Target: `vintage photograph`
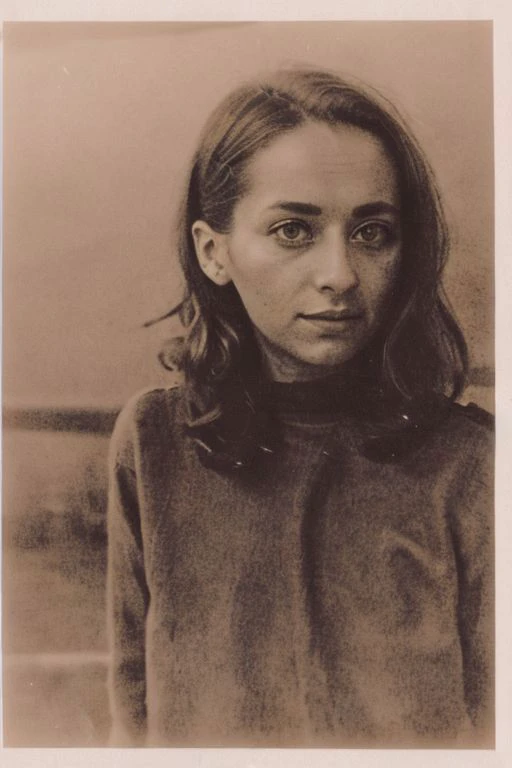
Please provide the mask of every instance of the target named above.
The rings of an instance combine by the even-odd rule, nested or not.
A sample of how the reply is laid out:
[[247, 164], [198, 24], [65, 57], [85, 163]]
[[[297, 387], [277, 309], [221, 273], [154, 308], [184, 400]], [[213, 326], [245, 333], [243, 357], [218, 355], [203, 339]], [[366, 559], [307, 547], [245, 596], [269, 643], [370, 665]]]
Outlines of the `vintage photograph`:
[[493, 24], [487, 21], [6, 23], [4, 27], [4, 332], [3, 375], [3, 734], [6, 747], [188, 747], [492, 749], [495, 743], [494, 584], [494, 290]]

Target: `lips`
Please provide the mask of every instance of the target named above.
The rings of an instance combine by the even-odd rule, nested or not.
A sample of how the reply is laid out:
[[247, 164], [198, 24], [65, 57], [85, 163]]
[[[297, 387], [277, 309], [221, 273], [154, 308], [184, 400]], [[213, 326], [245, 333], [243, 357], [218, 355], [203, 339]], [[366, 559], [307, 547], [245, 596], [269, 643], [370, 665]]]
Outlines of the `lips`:
[[359, 319], [362, 317], [362, 313], [354, 310], [344, 309], [340, 310], [327, 310], [322, 312], [312, 313], [300, 313], [300, 317], [310, 320], [316, 320], [330, 322], [338, 322]]

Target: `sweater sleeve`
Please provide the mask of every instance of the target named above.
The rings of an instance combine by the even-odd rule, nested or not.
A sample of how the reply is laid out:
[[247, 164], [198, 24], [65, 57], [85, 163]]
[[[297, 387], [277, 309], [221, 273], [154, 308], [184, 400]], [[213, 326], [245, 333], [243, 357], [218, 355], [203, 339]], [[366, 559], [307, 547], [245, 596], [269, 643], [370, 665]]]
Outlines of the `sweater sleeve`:
[[459, 631], [464, 663], [464, 681], [466, 705], [475, 729], [476, 740], [480, 743], [492, 741], [494, 714], [494, 543], [493, 506], [493, 442], [492, 433], [486, 431], [485, 438], [473, 453], [473, 460], [462, 479], [463, 487], [454, 506], [454, 533], [458, 564], [459, 593], [458, 610]]
[[111, 443], [109, 462], [108, 545], [107, 603], [108, 618], [108, 632], [110, 649], [109, 694], [112, 723], [110, 746], [135, 746], [144, 744], [146, 732], [145, 628], [146, 616], [149, 603], [149, 593], [145, 578], [144, 557], [134, 457], [133, 420], [128, 407], [118, 419]]

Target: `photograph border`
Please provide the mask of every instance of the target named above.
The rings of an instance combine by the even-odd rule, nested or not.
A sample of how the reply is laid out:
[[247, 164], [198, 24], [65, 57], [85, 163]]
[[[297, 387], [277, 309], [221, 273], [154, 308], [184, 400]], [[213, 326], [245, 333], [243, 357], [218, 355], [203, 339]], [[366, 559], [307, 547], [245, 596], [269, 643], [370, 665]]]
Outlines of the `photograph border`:
[[42, 766], [109, 766], [168, 765], [172, 754], [172, 764], [184, 768], [245, 766], [251, 768], [262, 766], [285, 768], [292, 766], [332, 767], [347, 764], [356, 768], [377, 765], [407, 766], [411, 768], [433, 764], [441, 768], [445, 766], [505, 766], [512, 757], [512, 738], [509, 725], [512, 720], [512, 685], [509, 647], [512, 630], [512, 608], [510, 604], [512, 535], [508, 522], [512, 495], [512, 481], [507, 466], [507, 445], [512, 437], [512, 353], [507, 347], [511, 324], [509, 298], [512, 292], [512, 269], [507, 256], [509, 223], [512, 219], [511, 202], [512, 155], [508, 140], [512, 127], [512, 48], [511, 41], [512, 13], [503, 2], [447, 2], [433, 9], [425, 2], [387, 2], [384, 9], [379, 2], [343, 2], [343, 16], [336, 1], [295, 2], [291, 13], [289, 3], [264, 0], [256, 11], [252, 2], [175, 2], [172, 14], [164, 2], [136, 0], [132, 2], [89, 2], [85, 0], [42, 2], [4, 2], [2, 21], [287, 21], [356, 20], [360, 21], [437, 20], [490, 20], [494, 21], [496, 216], [496, 249], [497, 453], [496, 490], [497, 594], [496, 605], [497, 627], [497, 718], [495, 750], [338, 750], [176, 749], [129, 750], [107, 749], [32, 749], [2, 748], [0, 759], [4, 768]]

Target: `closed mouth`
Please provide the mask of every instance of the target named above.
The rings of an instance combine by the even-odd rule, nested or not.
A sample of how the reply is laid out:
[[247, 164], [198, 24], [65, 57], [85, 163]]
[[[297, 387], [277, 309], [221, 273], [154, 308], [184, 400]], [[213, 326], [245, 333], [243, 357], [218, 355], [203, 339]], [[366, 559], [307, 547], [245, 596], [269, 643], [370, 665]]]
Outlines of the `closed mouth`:
[[321, 320], [331, 322], [338, 322], [359, 319], [362, 317], [362, 313], [351, 310], [345, 310], [329, 310], [324, 312], [305, 314], [307, 313], [302, 313], [298, 316], [310, 320]]

